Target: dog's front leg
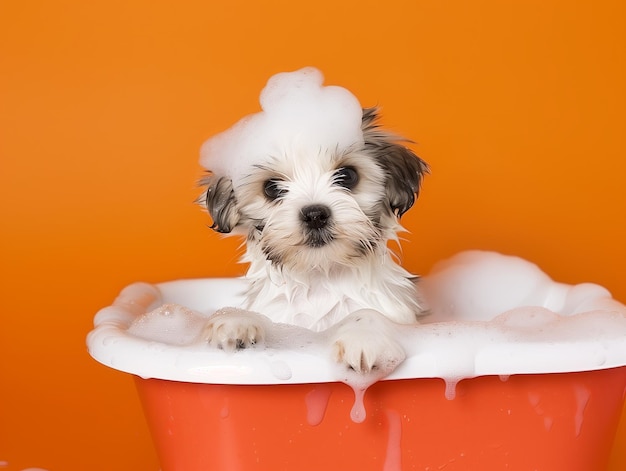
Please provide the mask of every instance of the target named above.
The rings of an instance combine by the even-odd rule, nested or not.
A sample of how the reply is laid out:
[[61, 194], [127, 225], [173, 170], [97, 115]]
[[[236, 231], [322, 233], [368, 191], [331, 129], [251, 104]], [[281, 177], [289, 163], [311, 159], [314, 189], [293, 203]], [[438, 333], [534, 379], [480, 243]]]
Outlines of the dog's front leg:
[[270, 323], [269, 319], [257, 313], [236, 308], [227, 307], [217, 311], [209, 317], [207, 322], [202, 331], [201, 339], [213, 346], [230, 351], [237, 349], [247, 348], [264, 342], [265, 336]]
[[397, 340], [397, 331], [398, 325], [389, 320], [379, 312], [371, 309], [362, 309], [351, 314], [331, 330], [330, 338], [334, 360], [361, 374], [368, 374], [375, 370], [384, 377], [391, 372], [406, 358], [405, 350]]

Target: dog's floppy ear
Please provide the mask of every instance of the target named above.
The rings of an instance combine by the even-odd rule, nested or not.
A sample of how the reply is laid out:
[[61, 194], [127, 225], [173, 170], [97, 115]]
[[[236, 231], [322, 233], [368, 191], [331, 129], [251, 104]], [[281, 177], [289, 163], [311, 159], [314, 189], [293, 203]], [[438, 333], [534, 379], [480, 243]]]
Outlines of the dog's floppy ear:
[[230, 233], [240, 220], [240, 214], [237, 206], [237, 202], [231, 178], [210, 175], [200, 180], [200, 185], [207, 187], [206, 191], [201, 195], [198, 201], [201, 205], [205, 206], [213, 220], [212, 229], [221, 233]]
[[368, 108], [363, 110], [362, 126], [365, 143], [365, 149], [373, 154], [375, 159], [383, 168], [387, 174], [386, 189], [386, 194], [391, 211], [399, 218], [412, 207], [418, 195], [423, 177], [429, 170], [428, 165], [414, 153], [402, 144], [401, 139], [380, 129], [377, 123], [378, 115], [378, 108]]

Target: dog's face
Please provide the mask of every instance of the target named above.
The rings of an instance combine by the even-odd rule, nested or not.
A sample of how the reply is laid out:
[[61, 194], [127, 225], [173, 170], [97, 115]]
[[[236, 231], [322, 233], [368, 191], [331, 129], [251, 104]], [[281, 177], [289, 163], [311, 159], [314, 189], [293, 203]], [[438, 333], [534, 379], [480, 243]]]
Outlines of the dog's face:
[[427, 166], [424, 162], [390, 135], [380, 131], [376, 124], [376, 109], [365, 109], [362, 124], [365, 144], [346, 150], [321, 149], [313, 153], [298, 148], [284, 149], [280, 155], [268, 155], [264, 161], [256, 163], [235, 187], [231, 178], [212, 174], [200, 182], [208, 188], [201, 198], [214, 221], [212, 228], [220, 232], [246, 236], [249, 248], [256, 257], [262, 257], [278, 267], [295, 271], [305, 271], [313, 269], [331, 270], [335, 265], [356, 266], [363, 257], [373, 254], [391, 238], [395, 238], [398, 227], [398, 218], [413, 205]]

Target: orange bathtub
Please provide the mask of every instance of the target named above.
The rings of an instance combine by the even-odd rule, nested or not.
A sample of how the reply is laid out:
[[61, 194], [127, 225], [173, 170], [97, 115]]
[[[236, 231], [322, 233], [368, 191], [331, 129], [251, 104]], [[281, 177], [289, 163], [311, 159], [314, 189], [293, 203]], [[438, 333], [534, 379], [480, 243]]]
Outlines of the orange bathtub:
[[[391, 375], [366, 389], [364, 399], [366, 418], [360, 424], [350, 419], [356, 391], [342, 382], [319, 349], [297, 348], [285, 351], [268, 344], [263, 348], [232, 353], [212, 349], [182, 334], [169, 344], [166, 337], [153, 338], [135, 328], [157, 318], [150, 335], [176, 334], [176, 329], [190, 329], [218, 307], [238, 303], [245, 279], [183, 280], [156, 285], [136, 284], [126, 288], [112, 305], [98, 312], [88, 343], [92, 357], [113, 368], [133, 374], [163, 471], [351, 469], [385, 471], [413, 470], [556, 470], [581, 471], [600, 470], [606, 467], [626, 392], [626, 307], [611, 298], [607, 291], [596, 285], [567, 285], [553, 282], [534, 265], [514, 257], [474, 252], [462, 254], [438, 266], [422, 281], [424, 296], [434, 312], [434, 318], [412, 329], [403, 339], [408, 358]], [[180, 318], [157, 308], [167, 302], [193, 308]]]
[[349, 420], [354, 394], [349, 387], [340, 383], [273, 385], [217, 385], [136, 378], [136, 384], [152, 434], [163, 471], [250, 470], [306, 470], [335, 469], [382, 470], [547, 470], [589, 471], [606, 469], [611, 446], [620, 415], [626, 384], [626, 367], [612, 369], [561, 374], [515, 375], [504, 381], [499, 376], [487, 376], [460, 381], [455, 400], [446, 400], [444, 393], [445, 383], [440, 379], [391, 380], [378, 382], [367, 391], [364, 402], [369, 416], [362, 424]]

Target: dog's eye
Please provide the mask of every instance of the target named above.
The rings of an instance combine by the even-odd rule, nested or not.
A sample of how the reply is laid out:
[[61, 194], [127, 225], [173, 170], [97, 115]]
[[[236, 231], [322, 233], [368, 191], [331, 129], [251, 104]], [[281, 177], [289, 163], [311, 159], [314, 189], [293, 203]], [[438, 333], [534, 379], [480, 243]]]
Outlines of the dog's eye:
[[334, 180], [335, 184], [347, 189], [351, 190], [358, 184], [359, 178], [357, 171], [352, 167], [342, 167], [337, 170], [334, 175]]
[[275, 179], [269, 179], [264, 184], [264, 193], [267, 198], [271, 200], [274, 200], [282, 196], [288, 191], [281, 186], [281, 180]]

